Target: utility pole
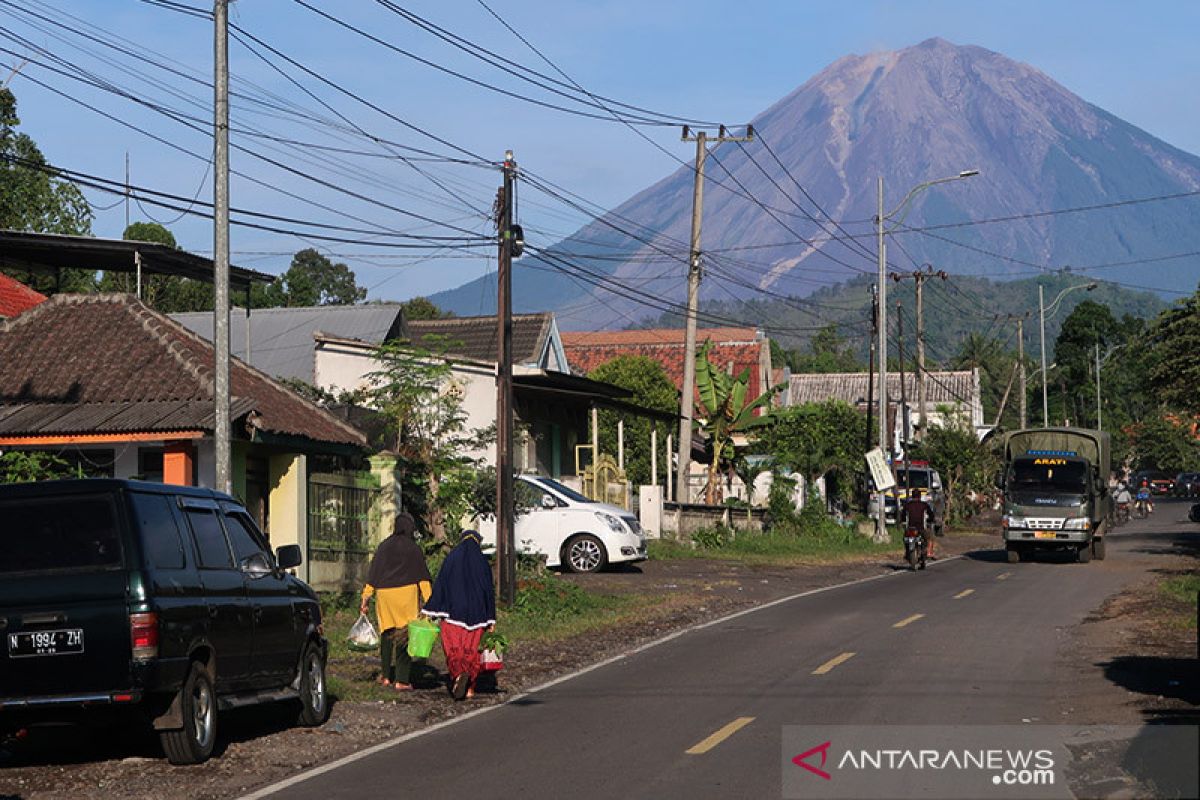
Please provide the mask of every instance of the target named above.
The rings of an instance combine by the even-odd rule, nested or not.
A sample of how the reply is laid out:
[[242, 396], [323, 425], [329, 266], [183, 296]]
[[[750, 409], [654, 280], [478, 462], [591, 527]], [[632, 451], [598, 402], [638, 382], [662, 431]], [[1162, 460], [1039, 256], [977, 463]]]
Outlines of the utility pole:
[[[886, 302], [886, 259], [885, 236], [884, 183], [882, 175], [877, 177], [877, 201], [878, 211], [876, 219], [877, 228], [878, 284], [879, 296], [877, 330], [876, 329], [879, 392], [878, 409], [878, 446], [886, 458], [890, 451], [887, 432], [888, 391], [887, 387]], [[886, 500], [884, 491], [880, 489], [877, 493], [877, 514], [874, 540], [877, 544], [887, 542], [889, 537], [886, 525]]]
[[696, 141], [692, 224], [688, 266], [687, 307], [685, 325], [685, 346], [683, 370], [683, 382], [680, 401], [680, 429], [678, 445], [678, 465], [676, 502], [689, 502], [688, 482], [690, 470], [693, 416], [695, 401], [695, 363], [699, 288], [701, 279], [701, 234], [703, 206], [704, 167], [707, 155], [707, 145], [709, 141], [719, 144], [727, 142], [748, 142], [753, 140], [753, 127], [748, 125], [744, 136], [729, 136], [723, 124], [714, 138], [701, 129], [692, 133], [690, 126], [683, 126], [681, 141]]
[[943, 270], [934, 271], [932, 265], [926, 264], [923, 268], [907, 274], [892, 274], [893, 279], [898, 281], [911, 277], [915, 284], [916, 329], [917, 353], [916, 383], [918, 410], [918, 420], [915, 438], [919, 440], [923, 438], [926, 430], [926, 394], [925, 373], [926, 369], [923, 303], [923, 288], [925, 281], [931, 278], [938, 278], [944, 281], [950, 276]]
[[1097, 429], [1102, 431], [1101, 379], [1100, 375], [1101, 365], [1099, 347], [1099, 339], [1095, 344], [1096, 393]]
[[865, 451], [870, 451], [871, 447], [874, 412], [875, 394], [875, 383], [874, 379], [876, 350], [875, 333], [875, 327], [878, 323], [878, 297], [877, 288], [872, 284], [871, 291], [872, 300], [871, 313], [872, 336], [869, 348], [868, 392], [867, 401], [867, 425]]
[[498, 256], [497, 265], [498, 294], [497, 313], [498, 323], [497, 372], [496, 378], [497, 392], [497, 499], [496, 520], [498, 595], [503, 604], [511, 604], [515, 598], [515, 567], [513, 458], [511, 261], [514, 254], [513, 195], [515, 164], [512, 151], [507, 151], [503, 165], [503, 185], [497, 196]]
[[910, 460], [908, 446], [910, 431], [909, 433], [907, 398], [905, 382], [904, 359], [903, 319], [901, 302], [897, 301], [896, 305], [897, 313], [897, 334], [900, 388], [900, 405], [899, 409], [902, 449], [903, 447], [905, 480], [904, 487], [906, 493], [911, 491], [910, 480]]
[[1017, 317], [1018, 358], [1019, 362], [1019, 388], [1020, 428], [1025, 430], [1028, 426], [1027, 413], [1027, 398], [1026, 367], [1024, 354], [1023, 317]]
[[214, 60], [215, 66], [214, 87], [214, 324], [215, 369], [214, 386], [215, 489], [232, 494], [230, 381], [229, 242], [229, 161], [228, 138], [229, 126], [228, 77], [228, 0], [214, 0]]

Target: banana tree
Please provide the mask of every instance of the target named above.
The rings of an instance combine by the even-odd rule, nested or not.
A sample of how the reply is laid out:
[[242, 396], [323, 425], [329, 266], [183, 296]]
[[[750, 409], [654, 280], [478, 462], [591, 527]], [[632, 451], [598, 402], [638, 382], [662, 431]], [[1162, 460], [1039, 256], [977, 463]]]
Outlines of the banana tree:
[[712, 343], [706, 342], [696, 354], [696, 385], [698, 390], [700, 414], [698, 420], [702, 432], [706, 434], [711, 455], [705, 493], [705, 502], [711, 505], [716, 503], [722, 466], [732, 461], [735, 455], [733, 438], [737, 435], [765, 425], [769, 420], [768, 414], [756, 415], [758, 409], [767, 408], [780, 386], [774, 387], [754, 398], [749, 398], [750, 371], [748, 367], [735, 377], [712, 363], [709, 357]]

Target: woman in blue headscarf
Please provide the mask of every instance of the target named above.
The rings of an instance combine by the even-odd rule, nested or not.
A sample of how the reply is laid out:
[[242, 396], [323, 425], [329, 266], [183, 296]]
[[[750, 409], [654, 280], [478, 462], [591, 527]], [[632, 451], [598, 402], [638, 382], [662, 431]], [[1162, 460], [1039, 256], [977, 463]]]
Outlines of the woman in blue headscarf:
[[441, 639], [451, 680], [451, 694], [457, 700], [474, 696], [474, 685], [481, 669], [479, 647], [485, 629], [493, 629], [495, 622], [495, 598], [491, 568], [481, 549], [481, 536], [476, 530], [463, 531], [461, 541], [446, 557], [434, 582], [431, 596], [421, 613], [441, 621]]

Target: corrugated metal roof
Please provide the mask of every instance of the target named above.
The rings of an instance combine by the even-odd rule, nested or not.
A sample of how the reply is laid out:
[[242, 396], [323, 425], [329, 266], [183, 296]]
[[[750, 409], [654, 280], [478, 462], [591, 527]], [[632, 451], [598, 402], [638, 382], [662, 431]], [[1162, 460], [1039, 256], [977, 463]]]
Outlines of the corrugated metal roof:
[[[870, 377], [868, 373], [793, 374], [790, 381], [789, 394], [790, 404], [795, 405], [810, 402], [837, 400], [853, 404], [868, 398]], [[925, 387], [927, 405], [978, 403], [977, 382], [973, 370], [960, 371], [931, 371], [926, 374]], [[896, 402], [900, 399], [900, 375], [895, 372], [888, 372], [888, 397]], [[909, 404], [915, 406], [917, 401], [916, 376], [908, 372], [905, 376], [905, 390]]]
[[[428, 337], [442, 337], [448, 354], [473, 361], [494, 363], [497, 359], [497, 316], [462, 317], [434, 320], [408, 321], [405, 326], [406, 336], [416, 344], [430, 341]], [[512, 336], [513, 362], [520, 365], [538, 365], [551, 329], [553, 315], [548, 312], [527, 314], [517, 314], [512, 316], [513, 332]]]
[[[150, 401], [141, 403], [22, 403], [0, 406], [0, 432], [33, 436], [59, 434], [143, 432], [162, 432], [212, 429], [214, 409], [209, 401], [176, 401], [156, 402]], [[252, 400], [234, 398], [231, 416], [236, 419], [250, 412], [254, 405]]]
[[[250, 338], [250, 364], [278, 379], [296, 378], [310, 383], [314, 381], [314, 334], [318, 331], [341, 338], [356, 339], [376, 345], [401, 334], [401, 304], [381, 303], [347, 306], [330, 306], [260, 309], [252, 309], [249, 322]], [[190, 312], [169, 315], [173, 319], [208, 341], [213, 339], [213, 312]], [[246, 361], [246, 324], [245, 309], [235, 307], [231, 313], [230, 337], [232, 354]]]

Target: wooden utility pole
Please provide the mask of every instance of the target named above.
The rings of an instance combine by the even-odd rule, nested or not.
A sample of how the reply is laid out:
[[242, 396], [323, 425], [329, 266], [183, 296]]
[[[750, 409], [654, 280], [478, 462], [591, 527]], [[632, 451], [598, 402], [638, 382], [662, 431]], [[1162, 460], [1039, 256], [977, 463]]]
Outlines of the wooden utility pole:
[[690, 468], [693, 419], [695, 400], [695, 362], [699, 289], [701, 278], [701, 234], [703, 207], [704, 166], [707, 154], [707, 143], [748, 142], [753, 140], [753, 127], [748, 125], [744, 136], [728, 136], [725, 126], [720, 126], [716, 137], [711, 137], [703, 130], [692, 133], [690, 126], [683, 126], [682, 141], [696, 141], [696, 147], [692, 222], [688, 266], [687, 307], [685, 325], [685, 346], [680, 407], [680, 429], [678, 445], [678, 466], [676, 502], [689, 502], [688, 483]]
[[867, 403], [867, 428], [864, 452], [868, 452], [872, 449], [871, 444], [873, 433], [873, 416], [875, 400], [875, 363], [876, 351], [875, 328], [878, 324], [878, 295], [876, 286], [872, 285], [871, 290], [872, 299], [871, 314], [872, 336], [869, 351], [868, 390]]
[[[1018, 348], [1017, 371], [1019, 403], [1019, 425], [1021, 430], [1028, 427], [1027, 410], [1026, 366], [1025, 362], [1024, 347], [1023, 322], [1028, 316], [1028, 312], [1024, 314], [1010, 314], [996, 317], [997, 320], [1002, 319], [1016, 322], [1017, 328], [1016, 334]], [[999, 416], [996, 423], [999, 424]]]
[[[901, 437], [901, 442], [904, 457], [903, 461], [905, 478], [904, 489], [906, 493], [910, 491], [910, 465], [909, 442], [910, 435], [904, 365], [904, 349], [902, 305], [898, 300], [896, 304], [897, 314], [897, 334], [900, 389], [900, 404], [899, 409]], [[897, 518], [899, 518], [899, 509], [897, 509]]]
[[229, 242], [229, 193], [228, 0], [215, 0], [214, 6], [214, 325], [215, 370], [214, 389], [215, 489], [232, 494], [230, 381]]
[[498, 593], [501, 603], [510, 604], [514, 601], [516, 580], [515, 571], [513, 444], [512, 340], [511, 266], [514, 241], [512, 216], [515, 163], [512, 152], [507, 150], [503, 166], [503, 183], [497, 198], [498, 257], [497, 266], [498, 293], [497, 314], [497, 414], [496, 418], [497, 448], [496, 470], [497, 482], [496, 530]]

